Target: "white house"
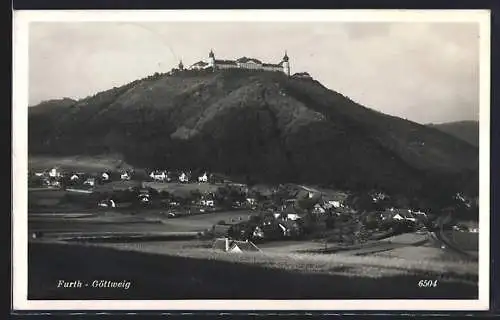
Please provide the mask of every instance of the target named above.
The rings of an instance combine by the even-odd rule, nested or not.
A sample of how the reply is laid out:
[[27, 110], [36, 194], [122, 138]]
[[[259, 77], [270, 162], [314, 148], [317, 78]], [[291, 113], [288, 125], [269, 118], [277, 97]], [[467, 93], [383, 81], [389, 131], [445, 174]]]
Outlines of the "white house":
[[204, 206], [211, 207], [215, 206], [214, 205], [214, 200], [206, 200], [204, 199], [200, 201], [200, 204]]
[[396, 214], [392, 217], [392, 218], [396, 220], [404, 220], [404, 218], [398, 213]]
[[252, 206], [256, 205], [257, 203], [256, 199], [252, 198], [246, 198], [247, 203]]
[[230, 246], [226, 251], [230, 253], [255, 252], [257, 252], [261, 251], [256, 245], [251, 242], [247, 240], [245, 241], [240, 241], [236, 240], [232, 242]]
[[150, 177], [154, 180], [159, 181], [163, 181], [167, 179], [167, 173], [164, 171], [153, 171], [150, 173]]
[[203, 175], [198, 177], [198, 182], [202, 183], [206, 183], [208, 181], [208, 177], [206, 171]]
[[298, 214], [294, 213], [288, 213], [287, 215], [287, 219], [290, 220], [294, 221], [300, 219], [300, 216]]
[[101, 176], [104, 181], [108, 181], [110, 178], [110, 177], [109, 173], [105, 172], [101, 174]]
[[322, 214], [326, 212], [326, 211], [320, 204], [316, 204], [315, 206], [314, 204], [313, 212], [315, 213]]
[[71, 181], [74, 181], [79, 180], [80, 177], [76, 174], [73, 174], [70, 178]]
[[88, 178], [84, 181], [84, 185], [92, 186], [92, 188], [95, 184], [95, 178]]
[[98, 205], [100, 207], [110, 207], [114, 208], [116, 207], [116, 203], [111, 199], [107, 200], [106, 202], [106, 200], [99, 202]]
[[49, 177], [56, 178], [56, 177], [60, 177], [61, 173], [56, 169], [58, 168], [52, 168], [49, 172]]
[[179, 177], [179, 181], [183, 183], [187, 183], [189, 180], [188, 176], [187, 176], [183, 171]]
[[404, 210], [391, 208], [390, 211], [391, 212], [393, 213], [392, 218], [392, 219], [397, 220], [405, 220], [409, 221], [416, 222], [416, 218], [413, 215], [411, 210]]
[[130, 177], [129, 173], [125, 171], [126, 172], [121, 173], [121, 180], [130, 180], [131, 177]]
[[331, 200], [327, 202], [333, 207], [336, 208], [340, 208], [342, 205], [340, 201], [336, 200]]

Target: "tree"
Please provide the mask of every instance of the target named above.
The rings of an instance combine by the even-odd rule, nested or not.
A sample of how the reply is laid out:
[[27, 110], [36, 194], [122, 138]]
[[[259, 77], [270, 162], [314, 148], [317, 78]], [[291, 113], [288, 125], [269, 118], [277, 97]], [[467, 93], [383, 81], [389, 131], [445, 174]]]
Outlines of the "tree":
[[362, 194], [354, 194], [349, 196], [347, 200], [348, 205], [361, 213], [372, 211], [376, 209], [372, 198], [369, 194], [365, 193], [360, 193]]
[[200, 200], [202, 197], [202, 193], [197, 189], [190, 191], [190, 195], [191, 199], [196, 200]]

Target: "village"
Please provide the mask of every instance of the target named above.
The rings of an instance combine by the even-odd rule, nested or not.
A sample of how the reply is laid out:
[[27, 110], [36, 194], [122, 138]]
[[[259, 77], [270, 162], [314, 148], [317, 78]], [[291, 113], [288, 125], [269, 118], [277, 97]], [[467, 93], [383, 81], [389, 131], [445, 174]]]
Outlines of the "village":
[[[318, 240], [339, 245], [356, 245], [403, 233], [412, 233], [433, 230], [440, 227], [435, 214], [408, 207], [400, 207], [387, 195], [379, 191], [363, 194], [354, 194], [337, 190], [320, 190], [310, 187], [291, 184], [282, 184], [277, 186], [255, 185], [251, 186], [233, 181], [227, 177], [202, 170], [186, 170], [174, 171], [163, 169], [139, 170], [109, 170], [89, 172], [65, 170], [56, 167], [45, 170], [33, 171], [29, 174], [30, 197], [29, 202], [29, 212], [86, 211], [108, 214], [112, 211], [116, 214], [155, 217], [162, 219], [180, 219], [201, 215], [210, 216], [211, 225], [201, 231], [204, 238], [213, 239], [214, 247], [229, 252], [228, 240], [233, 244], [239, 241], [250, 250], [260, 243], [284, 240]], [[470, 227], [450, 220], [443, 227], [451, 230], [477, 232], [477, 228]], [[59, 192], [60, 197], [50, 198], [35, 196], [51, 190]], [[457, 195], [457, 199], [469, 207], [471, 202]]]

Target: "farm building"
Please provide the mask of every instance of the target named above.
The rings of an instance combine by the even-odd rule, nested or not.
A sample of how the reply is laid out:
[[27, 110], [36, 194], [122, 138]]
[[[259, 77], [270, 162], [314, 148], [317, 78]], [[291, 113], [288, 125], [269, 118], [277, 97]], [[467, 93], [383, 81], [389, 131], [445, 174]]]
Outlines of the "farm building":
[[234, 253], [247, 252], [259, 252], [261, 251], [255, 244], [250, 241], [245, 241], [231, 240], [226, 237], [224, 238], [219, 238], [214, 241], [212, 248], [218, 250], [226, 252]]
[[233, 253], [233, 252], [237, 253], [242, 252], [259, 252], [261, 251], [255, 244], [250, 241], [246, 240], [248, 241], [232, 241], [232, 243], [228, 251], [229, 252]]

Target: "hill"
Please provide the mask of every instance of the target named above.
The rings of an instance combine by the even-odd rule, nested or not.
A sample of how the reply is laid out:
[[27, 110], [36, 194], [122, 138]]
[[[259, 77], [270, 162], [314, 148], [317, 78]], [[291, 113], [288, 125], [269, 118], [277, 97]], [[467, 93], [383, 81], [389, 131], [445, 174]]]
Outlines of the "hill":
[[202, 168], [231, 175], [243, 176], [253, 181], [274, 182], [299, 182], [357, 190], [375, 188], [414, 195], [420, 193], [433, 197], [441, 197], [443, 192], [451, 193], [457, 190], [477, 195], [478, 183], [478, 149], [439, 130], [378, 112], [360, 105], [313, 80], [288, 78], [283, 73], [235, 71], [226, 72], [190, 71], [173, 74], [159, 74], [70, 103], [67, 99], [62, 103], [55, 102], [29, 108], [29, 154], [76, 155], [121, 154], [127, 163], [141, 167]]
[[458, 121], [456, 122], [452, 122], [437, 124], [428, 124], [432, 127], [442, 131], [453, 136], [469, 143], [474, 146], [479, 147], [479, 121]]

